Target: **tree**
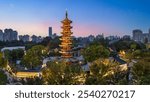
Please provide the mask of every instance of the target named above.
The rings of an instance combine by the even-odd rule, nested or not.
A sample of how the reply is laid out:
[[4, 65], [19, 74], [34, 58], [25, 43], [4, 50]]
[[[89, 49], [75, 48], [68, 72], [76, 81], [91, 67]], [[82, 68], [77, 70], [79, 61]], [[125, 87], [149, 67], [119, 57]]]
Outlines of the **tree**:
[[5, 68], [7, 65], [7, 60], [3, 58], [3, 55], [0, 51], [0, 68]]
[[132, 54], [134, 58], [138, 58], [142, 57], [142, 51], [140, 50], [135, 50]]
[[44, 38], [43, 40], [40, 44], [47, 47], [49, 49], [54, 49], [59, 47], [60, 41], [58, 36], [57, 36], [53, 39], [49, 37]]
[[120, 40], [118, 41], [113, 43], [111, 46], [114, 46], [116, 50], [117, 51], [124, 50], [128, 50], [130, 47], [130, 43], [132, 42], [124, 40]]
[[17, 50], [12, 50], [11, 52], [12, 60], [14, 60], [14, 61], [22, 59], [22, 58], [24, 54], [24, 50], [20, 49], [15, 49]]
[[102, 85], [117, 84], [127, 84], [126, 77], [126, 76], [125, 72], [121, 71], [120, 70], [118, 64], [110, 61], [107, 59], [97, 59], [99, 60], [95, 60], [91, 65], [90, 68], [90, 72], [91, 72], [89, 76], [86, 79], [86, 80], [85, 84], [96, 85]]
[[5, 50], [4, 53], [5, 59], [9, 60], [8, 61], [12, 60], [11, 51], [9, 50]]
[[22, 59], [22, 58], [24, 54], [24, 50], [20, 49], [15, 49], [11, 51], [9, 50], [5, 50], [4, 52], [5, 58], [9, 61], [17, 62], [15, 61], [18, 60]]
[[83, 55], [86, 60], [90, 62], [91, 62], [97, 59], [102, 58], [107, 58], [108, 57], [110, 53], [109, 50], [104, 47], [105, 46], [95, 44], [93, 45], [88, 46], [83, 52]]
[[5, 85], [7, 82], [7, 76], [3, 73], [5, 72], [0, 69], [0, 85]]
[[83, 79], [81, 78], [82, 76], [82, 72], [80, 66], [71, 64], [72, 65], [65, 63], [67, 62], [61, 61], [63, 62], [48, 62], [47, 67], [48, 68], [46, 68], [42, 71], [43, 79], [45, 83], [45, 84], [56, 85], [67, 85], [78, 84], [82, 84]]
[[142, 85], [149, 85], [150, 83], [150, 62], [149, 64], [150, 60], [150, 56], [146, 57], [148, 58], [144, 58], [140, 59], [136, 64], [135, 63], [132, 69], [133, 80], [133, 84]]
[[118, 52], [122, 50], [128, 51], [129, 50], [134, 50], [132, 51], [139, 49], [145, 49], [145, 45], [141, 43], [137, 43], [137, 42], [130, 40], [132, 41], [123, 40], [119, 40], [119, 41], [112, 43], [111, 46], [114, 46], [117, 52], [118, 50]]
[[136, 44], [131, 44], [130, 47], [130, 49], [135, 50], [136, 50], [137, 46]]
[[34, 46], [26, 52], [27, 53], [23, 56], [22, 63], [24, 65], [28, 68], [32, 68], [31, 69], [38, 66], [42, 64], [42, 60], [44, 56], [44, 52], [45, 50], [44, 49], [45, 47], [41, 45], [37, 45], [35, 46]]

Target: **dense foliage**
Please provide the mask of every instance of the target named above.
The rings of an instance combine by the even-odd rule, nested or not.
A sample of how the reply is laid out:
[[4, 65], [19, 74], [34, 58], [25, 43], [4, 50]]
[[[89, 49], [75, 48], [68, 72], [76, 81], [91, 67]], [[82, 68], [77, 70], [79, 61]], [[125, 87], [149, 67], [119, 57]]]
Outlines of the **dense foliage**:
[[97, 59], [101, 58], [105, 58], [109, 57], [110, 52], [109, 51], [109, 50], [102, 45], [98, 44], [100, 45], [96, 44], [91, 44], [93, 45], [90, 45], [86, 48], [84, 49], [83, 54], [83, 55], [85, 59], [86, 60], [90, 62], [91, 62]]
[[5, 72], [0, 69], [0, 85], [5, 85], [7, 82], [7, 76], [3, 73]]
[[64, 62], [49, 62], [47, 68], [46, 67], [43, 71], [43, 79], [46, 85], [47, 84], [62, 85], [80, 84], [81, 84], [83, 80], [82, 80], [81, 76], [82, 78], [82, 72], [80, 66], [76, 65], [71, 65], [73, 64], [69, 65], [68, 63]]
[[40, 66], [42, 63], [43, 56], [47, 55], [46, 54], [46, 50], [44, 50], [44, 46], [40, 45], [35, 45], [37, 46], [34, 46], [26, 52], [27, 53], [23, 56], [22, 63], [24, 65], [28, 68], [32, 69], [33, 68]]
[[137, 63], [135, 63], [132, 69], [133, 79], [133, 84], [144, 85], [149, 85], [150, 83], [150, 51], [148, 52], [144, 52], [139, 55], [139, 56], [142, 58], [138, 59]]
[[0, 51], [0, 68], [5, 68], [7, 65], [7, 60], [3, 58], [3, 55]]
[[120, 40], [116, 42], [111, 45], [111, 46], [115, 46], [113, 47], [118, 51], [123, 50], [127, 50], [131, 49], [132, 50], [140, 49], [144, 49], [147, 47], [145, 45], [141, 43], [137, 43], [137, 42], [131, 40], [131, 41], [124, 40]]
[[95, 60], [90, 67], [90, 74], [86, 79], [86, 80], [85, 84], [96, 85], [105, 85], [116, 84], [114, 85], [119, 84], [127, 84], [126, 75], [126, 71], [120, 71], [120, 68], [117, 63], [111, 62], [107, 59], [97, 59], [99, 60]]
[[4, 51], [5, 59], [8, 59], [6, 60], [16, 62], [16, 60], [18, 60], [22, 59], [22, 58], [24, 54], [24, 50], [20, 49], [16, 49], [11, 51], [10, 50], [6, 50]]

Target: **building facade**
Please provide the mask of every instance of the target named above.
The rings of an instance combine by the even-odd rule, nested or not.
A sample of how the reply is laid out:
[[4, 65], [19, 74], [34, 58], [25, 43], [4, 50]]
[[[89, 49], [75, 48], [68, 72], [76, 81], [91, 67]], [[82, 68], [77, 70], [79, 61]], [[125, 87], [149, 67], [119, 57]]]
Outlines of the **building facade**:
[[11, 30], [13, 29], [6, 29], [4, 30], [3, 41], [11, 41], [18, 40], [18, 37], [17, 39], [18, 35], [18, 32], [16, 31]]
[[2, 30], [0, 30], [0, 41], [3, 41], [3, 35], [4, 35]]
[[30, 40], [30, 36], [28, 35], [19, 35], [19, 40], [25, 42], [31, 41]]
[[18, 40], [18, 32], [11, 29], [5, 29], [4, 32], [1, 30], [0, 31], [0, 41], [11, 41]]
[[33, 35], [31, 36], [32, 42], [38, 43], [42, 42], [43, 38], [40, 36]]
[[51, 38], [53, 33], [52, 32], [52, 27], [49, 27], [49, 32], [48, 30], [49, 34], [49, 38], [50, 36]]
[[143, 33], [141, 30], [137, 29], [135, 30], [133, 30], [133, 40], [137, 42], [148, 43], [150, 43], [150, 28], [148, 33]]

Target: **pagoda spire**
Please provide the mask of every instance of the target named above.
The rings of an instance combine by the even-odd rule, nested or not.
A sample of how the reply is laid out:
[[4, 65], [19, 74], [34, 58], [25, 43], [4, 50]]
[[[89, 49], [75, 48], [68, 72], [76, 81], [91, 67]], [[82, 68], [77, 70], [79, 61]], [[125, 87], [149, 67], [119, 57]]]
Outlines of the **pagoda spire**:
[[66, 9], [66, 18], [68, 18], [68, 13]]

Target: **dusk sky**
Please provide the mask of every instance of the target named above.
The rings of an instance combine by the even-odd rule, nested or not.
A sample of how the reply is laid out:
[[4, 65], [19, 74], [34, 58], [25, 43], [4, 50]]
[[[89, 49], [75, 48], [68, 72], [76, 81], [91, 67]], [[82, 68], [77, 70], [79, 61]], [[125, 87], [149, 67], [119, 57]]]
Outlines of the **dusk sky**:
[[32, 35], [33, 34], [44, 36], [48, 35], [48, 27], [51, 26], [53, 27], [53, 32], [58, 33], [58, 35], [61, 31], [60, 27], [61, 25], [60, 21], [64, 19], [65, 15], [65, 11], [67, 8], [69, 16], [69, 17], [73, 22], [73, 28], [74, 36], [87, 36], [91, 34], [95, 35], [99, 34], [104, 33], [105, 36], [112, 35], [119, 35], [119, 36], [132, 34], [132, 30], [135, 29], [140, 29], [144, 31], [144, 32], [148, 32], [148, 30], [150, 27], [150, 1], [148, 0], [0, 0], [0, 29], [4, 30], [6, 28], [11, 28], [15, 30], [17, 30], [20, 35], [28, 34]]

